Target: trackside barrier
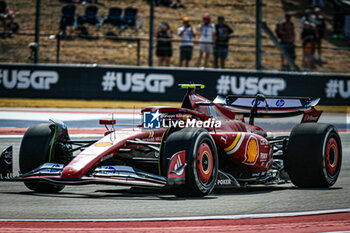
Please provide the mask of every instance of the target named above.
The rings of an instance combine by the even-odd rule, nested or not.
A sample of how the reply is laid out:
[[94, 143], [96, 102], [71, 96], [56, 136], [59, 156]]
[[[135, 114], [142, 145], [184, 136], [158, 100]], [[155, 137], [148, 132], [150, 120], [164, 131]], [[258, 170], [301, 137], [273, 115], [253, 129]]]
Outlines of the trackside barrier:
[[0, 97], [25, 98], [87, 99], [161, 101], [180, 101], [184, 93], [176, 87], [179, 83], [203, 83], [208, 87], [199, 91], [200, 94], [213, 99], [217, 94], [226, 95], [255, 95], [259, 93], [276, 96], [298, 96], [321, 97], [321, 104], [328, 105], [350, 105], [350, 75], [346, 74], [293, 73], [281, 72], [264, 72], [206, 69], [153, 68], [128, 66], [116, 66], [68, 65], [40, 65], [18, 64], [0, 64]]

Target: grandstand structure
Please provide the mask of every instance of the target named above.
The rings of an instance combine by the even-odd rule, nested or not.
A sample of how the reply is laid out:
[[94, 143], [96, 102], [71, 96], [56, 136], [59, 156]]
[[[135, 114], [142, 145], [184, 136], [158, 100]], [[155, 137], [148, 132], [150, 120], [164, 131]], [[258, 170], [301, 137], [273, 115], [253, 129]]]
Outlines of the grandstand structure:
[[[146, 0], [100, 0], [98, 6], [98, 15], [101, 19], [107, 16], [111, 7], [118, 7], [122, 9], [133, 7], [138, 9], [138, 18], [145, 22], [137, 22], [138, 27], [120, 30], [109, 25], [95, 26], [88, 26], [89, 36], [82, 36], [76, 27], [67, 27], [67, 36], [58, 41], [57, 36], [59, 32], [62, 7], [68, 4], [57, 0], [41, 0], [39, 63], [53, 63], [72, 64], [125, 65], [135, 65], [148, 66], [148, 51], [150, 6]], [[226, 23], [234, 29], [234, 36], [230, 41], [230, 53], [225, 66], [229, 69], [255, 70], [255, 0], [183, 0], [187, 8], [173, 9], [169, 7], [159, 6], [155, 8], [155, 28], [162, 22], [167, 22], [175, 34], [173, 44], [173, 56], [171, 60], [171, 66], [175, 68], [178, 64], [179, 48], [179, 38], [176, 34], [176, 29], [182, 25], [181, 19], [185, 16], [191, 18], [191, 25], [199, 25], [204, 13], [210, 13], [213, 24], [217, 22], [217, 17], [221, 15], [226, 18]], [[19, 33], [12, 38], [0, 39], [0, 63], [31, 63], [29, 44], [34, 41], [35, 23], [35, 5], [32, 0], [17, 0], [8, 2], [9, 8], [16, 11], [16, 21], [20, 26]], [[350, 73], [350, 45], [349, 39], [336, 40], [331, 37], [332, 23], [332, 6], [331, 1], [325, 1], [326, 5], [323, 14], [326, 19], [327, 29], [326, 36], [323, 43], [324, 63], [316, 65], [314, 71], [321, 72]], [[283, 19], [286, 11], [291, 12], [296, 31], [296, 51], [297, 55], [296, 64], [301, 65], [302, 54], [299, 23], [304, 11], [307, 7], [307, 1], [299, 0], [263, 0], [262, 19], [271, 30], [275, 30], [275, 25]], [[268, 36], [263, 33], [262, 46], [262, 60], [263, 70], [280, 70], [280, 53]], [[76, 14], [82, 16], [87, 5], [76, 3]], [[194, 65], [198, 55], [198, 45], [195, 45], [192, 65]], [[157, 59], [154, 55], [154, 65]], [[59, 50], [59, 57], [56, 55]]]

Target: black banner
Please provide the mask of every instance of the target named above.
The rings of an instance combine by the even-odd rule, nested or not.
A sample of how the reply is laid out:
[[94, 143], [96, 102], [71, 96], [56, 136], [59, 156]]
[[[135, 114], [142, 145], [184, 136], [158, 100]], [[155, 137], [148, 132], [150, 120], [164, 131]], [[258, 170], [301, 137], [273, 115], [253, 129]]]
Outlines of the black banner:
[[75, 66], [65, 65], [34, 65], [0, 64], [0, 97], [35, 98], [80, 99], [131, 100], [152, 101], [181, 101], [185, 93], [177, 88], [177, 84], [184, 83], [201, 83], [206, 85], [205, 89], [199, 92], [204, 96], [213, 100], [217, 94], [224, 95], [254, 95], [258, 93], [275, 96], [320, 97], [323, 105], [350, 105], [350, 75], [338, 74], [267, 72], [202, 69], [153, 68], [79, 65]]

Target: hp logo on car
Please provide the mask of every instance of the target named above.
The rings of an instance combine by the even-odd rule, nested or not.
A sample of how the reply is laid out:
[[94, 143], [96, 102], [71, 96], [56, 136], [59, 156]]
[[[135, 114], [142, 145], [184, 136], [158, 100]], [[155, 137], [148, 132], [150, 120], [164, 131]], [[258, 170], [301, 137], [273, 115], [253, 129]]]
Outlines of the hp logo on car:
[[285, 100], [281, 99], [278, 99], [276, 102], [276, 106], [279, 107], [283, 107], [285, 104]]

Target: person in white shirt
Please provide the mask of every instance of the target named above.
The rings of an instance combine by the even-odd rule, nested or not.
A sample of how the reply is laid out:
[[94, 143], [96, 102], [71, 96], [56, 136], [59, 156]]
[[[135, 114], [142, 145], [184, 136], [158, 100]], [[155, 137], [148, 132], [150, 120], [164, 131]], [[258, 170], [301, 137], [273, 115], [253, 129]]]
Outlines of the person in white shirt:
[[199, 49], [200, 51], [197, 63], [198, 68], [201, 64], [202, 59], [204, 52], [205, 54], [204, 63], [204, 67], [208, 66], [209, 55], [210, 56], [213, 47], [213, 43], [215, 40], [215, 34], [216, 30], [215, 29], [215, 25], [210, 23], [210, 16], [207, 12], [203, 17], [203, 23], [198, 26], [199, 28], [200, 34], [199, 45]]
[[301, 18], [300, 24], [300, 28], [302, 29], [304, 28], [304, 24], [306, 21], [310, 22], [312, 17], [314, 16], [311, 14], [311, 10], [310, 9], [306, 9], [305, 12], [304, 16]]
[[181, 37], [180, 46], [180, 51], [179, 66], [182, 67], [183, 63], [184, 60], [185, 62], [185, 66], [188, 67], [190, 62], [192, 58], [193, 48], [193, 39], [195, 36], [195, 31], [192, 27], [189, 22], [191, 20], [187, 17], [184, 17], [183, 20], [183, 26], [182, 26], [177, 30], [177, 34]]

